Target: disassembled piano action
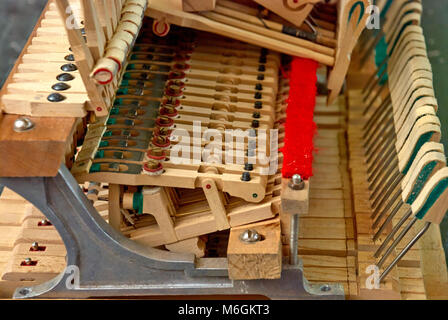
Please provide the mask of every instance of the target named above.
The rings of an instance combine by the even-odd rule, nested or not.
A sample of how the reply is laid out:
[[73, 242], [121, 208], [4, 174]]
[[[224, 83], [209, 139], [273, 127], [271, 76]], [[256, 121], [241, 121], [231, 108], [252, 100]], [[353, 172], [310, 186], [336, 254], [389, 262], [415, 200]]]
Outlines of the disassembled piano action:
[[[420, 21], [422, 6], [420, 1], [388, 0], [344, 0], [334, 1], [300, 0], [268, 1], [258, 0], [50, 0], [1, 92], [0, 137], [0, 184], [6, 187], [0, 198], [0, 257], [0, 296], [74, 298], [164, 295], [253, 295], [291, 299], [440, 299], [448, 296], [446, 263], [438, 226], [448, 209], [448, 178], [430, 66]], [[373, 19], [381, 19], [381, 29], [372, 29]]]

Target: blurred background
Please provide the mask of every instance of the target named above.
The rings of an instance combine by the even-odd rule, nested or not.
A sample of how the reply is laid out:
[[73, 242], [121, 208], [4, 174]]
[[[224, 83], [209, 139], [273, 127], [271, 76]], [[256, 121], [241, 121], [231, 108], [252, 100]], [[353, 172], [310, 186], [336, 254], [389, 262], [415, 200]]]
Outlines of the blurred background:
[[0, 0], [0, 59], [2, 62], [0, 65], [0, 87], [2, 86], [15, 62], [22, 50], [40, 15], [47, 1], [48, 0]]
[[[423, 3], [424, 8], [423, 23], [428, 50], [428, 54], [431, 61], [434, 74], [434, 85], [439, 105], [439, 114], [444, 130], [442, 133], [442, 142], [444, 143], [446, 152], [448, 152], [448, 135], [445, 133], [448, 128], [448, 39], [448, 18], [448, 2], [437, 0], [425, 0]], [[46, 4], [47, 0], [0, 0], [0, 62], [0, 87], [2, 86], [34, 27], [41, 12]], [[448, 217], [446, 217], [442, 227], [442, 235], [446, 253], [448, 248]]]

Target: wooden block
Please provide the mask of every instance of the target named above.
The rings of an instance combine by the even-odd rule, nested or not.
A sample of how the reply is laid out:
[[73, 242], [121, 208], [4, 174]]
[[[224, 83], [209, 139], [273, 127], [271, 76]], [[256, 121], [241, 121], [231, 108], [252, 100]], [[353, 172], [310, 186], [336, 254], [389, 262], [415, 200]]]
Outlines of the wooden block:
[[5, 177], [31, 177], [56, 176], [62, 161], [64, 158], [67, 145], [71, 140], [75, 128], [76, 118], [31, 118], [35, 125], [34, 129], [27, 132], [18, 133], [13, 130], [14, 122], [18, 117], [14, 115], [5, 115], [0, 121], [0, 157], [2, 160], [0, 164], [0, 176]]
[[[229, 268], [229, 278], [236, 280], [265, 279], [277, 279], [281, 277], [282, 263], [281, 241], [280, 234], [280, 223], [279, 218], [230, 229], [230, 234], [227, 252], [227, 256]], [[240, 236], [246, 229], [254, 229], [263, 237], [262, 241], [251, 243], [246, 243], [240, 240]]]
[[291, 189], [288, 185], [290, 179], [282, 179], [282, 192], [281, 196], [282, 200], [282, 214], [297, 214], [304, 215], [308, 214], [309, 202], [309, 191], [310, 181], [304, 181], [304, 188], [301, 190], [295, 190]]

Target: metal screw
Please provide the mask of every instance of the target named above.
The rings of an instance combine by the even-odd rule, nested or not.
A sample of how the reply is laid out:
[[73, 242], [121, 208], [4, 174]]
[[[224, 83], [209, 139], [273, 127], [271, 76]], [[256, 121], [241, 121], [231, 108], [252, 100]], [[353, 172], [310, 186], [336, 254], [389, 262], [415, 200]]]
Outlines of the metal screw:
[[55, 83], [52, 87], [51, 85], [51, 89], [58, 91], [62, 91], [67, 90], [71, 88], [67, 83], [63, 82], [57, 82], [59, 83]]
[[254, 106], [255, 109], [261, 109], [263, 105], [262, 101], [255, 101]]
[[259, 128], [260, 124], [258, 120], [253, 120], [251, 125], [253, 129], [254, 128]]
[[63, 58], [67, 61], [68, 61], [72, 62], [75, 61], [74, 55], [72, 54], [68, 54], [70, 55], [67, 55]]
[[261, 240], [261, 236], [256, 230], [252, 229], [247, 229], [249, 230], [245, 230], [240, 236], [240, 240], [247, 243], [252, 243], [257, 242]]
[[61, 66], [61, 70], [65, 72], [72, 72], [78, 70], [78, 69], [76, 65], [72, 63], [68, 63], [70, 64], [65, 64]]
[[24, 296], [28, 295], [31, 291], [31, 290], [27, 288], [24, 288], [20, 290], [19, 293], [23, 296]]
[[249, 172], [243, 172], [241, 179], [242, 181], [247, 182], [251, 180], [251, 177]]
[[291, 189], [296, 190], [303, 190], [305, 186], [305, 184], [302, 178], [299, 174], [294, 174], [291, 179], [288, 185]]
[[254, 169], [253, 164], [249, 163], [245, 163], [244, 169], [247, 171], [252, 171]]
[[54, 93], [50, 94], [47, 98], [48, 101], [53, 102], [59, 102], [65, 100], [66, 98], [65, 96], [58, 93]]
[[323, 292], [327, 292], [331, 291], [331, 287], [328, 285], [323, 285], [320, 287], [320, 291]]
[[19, 118], [15, 120], [13, 130], [16, 132], [23, 132], [28, 131], [34, 128], [34, 124], [29, 118], [25, 117], [19, 117]]
[[33, 251], [37, 251], [39, 250], [39, 246], [38, 242], [33, 242], [31, 246], [31, 250]]
[[27, 265], [31, 265], [33, 261], [32, 260], [31, 258], [25, 258], [24, 263]]
[[61, 82], [54, 84], [52, 87], [53, 90], [58, 91], [62, 91], [67, 90], [71, 88], [71, 86], [66, 83], [62, 82]]
[[59, 81], [70, 81], [74, 79], [75, 77], [72, 75], [68, 73], [62, 73], [60, 74], [55, 78]]
[[41, 220], [39, 224], [42, 226], [46, 226], [50, 225], [50, 222], [46, 219], [42, 219], [44, 220]]

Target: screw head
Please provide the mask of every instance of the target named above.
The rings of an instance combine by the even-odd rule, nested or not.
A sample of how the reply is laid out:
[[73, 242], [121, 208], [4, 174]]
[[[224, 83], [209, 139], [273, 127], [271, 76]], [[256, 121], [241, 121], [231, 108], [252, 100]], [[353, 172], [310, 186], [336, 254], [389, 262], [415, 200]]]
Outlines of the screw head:
[[41, 226], [50, 226], [51, 224], [49, 220], [45, 219], [44, 219], [40, 221], [38, 225]]
[[28, 131], [34, 128], [34, 124], [29, 118], [25, 117], [19, 117], [19, 118], [15, 120], [13, 129], [14, 129], [15, 132], [23, 132]]
[[19, 293], [20, 295], [25, 296], [26, 296], [31, 293], [31, 290], [27, 288], [24, 288], [20, 290]]
[[251, 171], [255, 168], [254, 167], [252, 163], [245, 163], [244, 169], [246, 170], [244, 171]]
[[70, 81], [74, 79], [75, 77], [72, 75], [68, 73], [62, 73], [60, 74], [55, 78], [59, 81]]
[[25, 258], [24, 263], [27, 265], [31, 265], [32, 263], [32, 259], [30, 258]]
[[67, 55], [63, 58], [67, 61], [68, 61], [72, 62], [75, 61], [74, 55], [72, 54], [68, 54], [70, 55]]
[[39, 245], [38, 242], [33, 242], [31, 246], [31, 248], [33, 251], [37, 251], [39, 249]]
[[245, 171], [246, 172], [243, 172], [241, 179], [242, 181], [247, 182], [251, 180], [251, 177], [249, 172]]
[[65, 64], [61, 66], [61, 70], [65, 72], [72, 72], [78, 70], [77, 66], [76, 65], [72, 63], [67, 63], [69, 64]]
[[62, 82], [61, 82], [54, 84], [52, 87], [53, 90], [58, 91], [62, 91], [67, 90], [71, 88], [71, 86], [66, 83]]
[[331, 289], [330, 285], [323, 285], [320, 287], [320, 291], [323, 292], [327, 292], [331, 291]]
[[305, 184], [302, 178], [299, 174], [294, 174], [291, 179], [288, 185], [289, 185], [290, 188], [294, 190], [302, 190], [305, 186]]
[[260, 124], [258, 120], [253, 120], [251, 125], [253, 129], [254, 128], [259, 128]]
[[246, 229], [240, 236], [240, 240], [246, 243], [252, 243], [257, 242], [261, 240], [261, 236], [256, 230], [252, 229]]
[[60, 102], [66, 99], [66, 97], [65, 96], [58, 93], [54, 93], [50, 94], [47, 98], [48, 101], [53, 102]]

